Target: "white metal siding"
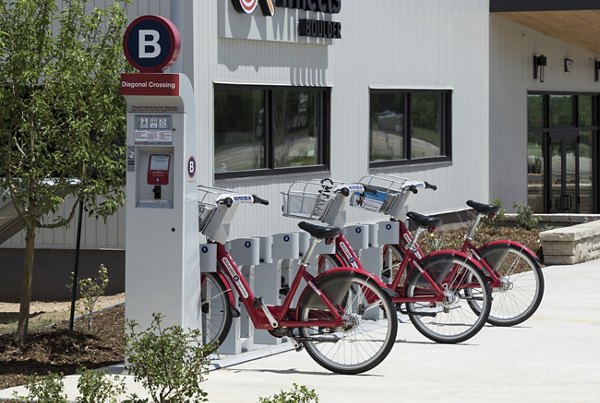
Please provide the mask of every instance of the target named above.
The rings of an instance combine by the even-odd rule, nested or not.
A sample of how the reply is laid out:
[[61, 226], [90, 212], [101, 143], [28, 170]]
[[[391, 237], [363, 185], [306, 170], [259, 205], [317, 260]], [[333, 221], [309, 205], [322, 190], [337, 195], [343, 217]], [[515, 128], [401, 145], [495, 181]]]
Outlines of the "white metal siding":
[[[328, 175], [338, 180], [355, 181], [368, 173], [369, 88], [430, 89], [452, 89], [452, 162], [437, 164], [416, 164], [387, 170], [418, 179], [427, 180], [438, 185], [438, 192], [424, 191], [412, 197], [410, 205], [422, 212], [438, 212], [461, 208], [467, 198], [488, 200], [488, 160], [488, 131], [489, 29], [488, 2], [479, 0], [397, 0], [343, 1], [341, 13], [330, 17], [342, 23], [342, 39], [330, 41], [331, 45], [236, 39], [220, 37], [220, 24], [224, 24], [223, 12], [233, 12], [230, 0], [203, 0], [185, 3], [184, 27], [181, 26], [183, 70], [191, 78], [196, 95], [199, 177], [202, 184], [213, 184], [213, 87], [215, 83], [331, 86], [331, 171], [320, 174], [266, 177], [219, 181], [217, 185], [257, 194], [270, 200], [271, 206], [241, 206], [232, 228], [232, 237], [255, 236], [295, 230], [296, 220], [282, 218], [280, 214], [281, 193], [294, 181]], [[85, 220], [85, 245], [91, 247], [123, 247], [124, 217], [120, 214], [105, 225], [90, 219]], [[169, 0], [155, 2], [138, 1], [128, 8], [129, 19], [146, 14], [160, 14], [169, 18]], [[74, 242], [74, 224], [68, 229], [45, 234], [38, 240], [45, 245], [72, 246]], [[295, 10], [285, 10], [284, 25], [279, 30], [295, 30]], [[247, 17], [252, 24], [264, 24], [266, 19], [258, 12]], [[373, 219], [351, 210], [349, 221]], [[25, 243], [21, 234], [6, 245], [17, 246]]]
[[[215, 0], [196, 8], [194, 14], [197, 18], [195, 28], [202, 32], [194, 48], [196, 60], [206, 58], [211, 62], [195, 63], [194, 83], [199, 102], [198, 108], [201, 142], [200, 159], [204, 161], [200, 178], [203, 183], [212, 183], [212, 146], [213, 121], [212, 84], [219, 83], [331, 86], [331, 173], [322, 173], [341, 180], [356, 181], [368, 172], [369, 88], [428, 88], [453, 90], [452, 162], [439, 164], [416, 164], [388, 170], [419, 179], [425, 179], [440, 186], [437, 192], [425, 191], [413, 197], [411, 205], [423, 212], [438, 212], [461, 208], [467, 198], [488, 200], [488, 162], [486, 158], [488, 147], [488, 3], [475, 0], [461, 0], [450, 2], [439, 0], [415, 1], [377, 0], [368, 3], [344, 0], [341, 13], [333, 16], [333, 20], [342, 22], [342, 39], [333, 41], [331, 45], [311, 44], [219, 38], [215, 40], [208, 39], [218, 28], [210, 15], [218, 11]], [[280, 192], [286, 189], [290, 182], [315, 176], [290, 176], [218, 181], [218, 185], [256, 193], [271, 200], [271, 206], [241, 206], [232, 228], [232, 237], [261, 235], [294, 230], [296, 220], [280, 218]], [[350, 211], [349, 221], [372, 219]], [[257, 21], [263, 18], [259, 13], [250, 17]]]
[[[600, 83], [594, 81], [593, 61], [599, 57], [593, 53], [558, 40], [499, 16], [491, 15], [490, 21], [490, 198], [500, 199], [505, 207], [510, 210], [515, 202], [525, 205], [527, 200], [527, 91], [576, 92], [600, 92]], [[541, 83], [533, 78], [533, 55], [545, 54], [549, 63], [545, 68], [545, 81]], [[574, 69], [570, 72], [564, 72], [564, 58], [574, 59]]]

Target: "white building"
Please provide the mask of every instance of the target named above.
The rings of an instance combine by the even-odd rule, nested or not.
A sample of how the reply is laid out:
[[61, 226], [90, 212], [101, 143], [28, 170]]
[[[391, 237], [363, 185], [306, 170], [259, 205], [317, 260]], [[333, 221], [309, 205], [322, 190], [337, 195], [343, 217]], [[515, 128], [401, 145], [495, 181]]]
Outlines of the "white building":
[[[485, 201], [499, 199], [509, 211], [514, 202], [533, 205], [538, 212], [600, 213], [598, 167], [599, 86], [597, 57], [600, 52], [600, 4], [592, 0], [547, 0], [543, 1], [483, 0], [276, 0], [274, 16], [261, 13], [262, 0], [206, 0], [190, 2], [164, 0], [135, 2], [128, 10], [130, 19], [147, 14], [158, 14], [174, 20], [182, 36], [182, 52], [172, 70], [188, 75], [196, 91], [199, 182], [256, 194], [271, 201], [271, 206], [244, 206], [235, 217], [231, 237], [258, 236], [294, 230], [297, 221], [280, 216], [281, 194], [293, 181], [327, 177], [355, 182], [365, 175], [386, 172], [428, 181], [438, 186], [437, 192], [423, 191], [409, 200], [409, 208], [424, 213], [443, 213], [464, 209], [467, 198]], [[110, 255], [122, 276], [125, 227], [122, 212], [106, 223], [89, 219], [84, 224], [83, 248], [88, 251], [90, 271]], [[75, 225], [66, 230], [40, 232], [35, 284], [44, 273], [57, 273], [60, 285], [72, 269], [55, 265], [57, 254], [70, 256], [75, 237]], [[24, 246], [24, 235], [16, 234], [0, 247], [0, 265], [21, 264], [15, 257]], [[258, 7], [251, 14], [237, 11], [243, 3]], [[351, 210], [348, 221], [371, 219]], [[534, 55], [544, 64], [534, 70]], [[18, 266], [0, 273], [21, 272]]]

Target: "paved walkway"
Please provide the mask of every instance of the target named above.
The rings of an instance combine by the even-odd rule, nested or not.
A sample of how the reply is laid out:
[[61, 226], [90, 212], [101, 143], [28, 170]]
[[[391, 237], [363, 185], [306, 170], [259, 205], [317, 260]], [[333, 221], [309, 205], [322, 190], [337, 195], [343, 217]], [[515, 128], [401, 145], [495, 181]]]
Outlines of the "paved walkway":
[[[546, 288], [544, 300], [535, 315], [520, 326], [511, 328], [487, 327], [466, 343], [455, 345], [440, 345], [429, 342], [408, 323], [399, 325], [397, 344], [385, 361], [373, 370], [358, 376], [335, 375], [321, 368], [304, 352], [289, 351], [253, 360], [257, 355], [240, 357], [252, 360], [228, 366], [233, 362], [225, 360], [215, 363], [223, 368], [212, 371], [203, 385], [210, 402], [255, 403], [261, 397], [271, 396], [283, 389], [291, 390], [293, 382], [316, 390], [322, 403], [391, 401], [414, 402], [600, 402], [600, 264], [599, 260], [570, 266], [554, 266], [544, 269]], [[75, 395], [77, 376], [69, 376], [65, 383], [71, 399]], [[127, 376], [130, 391], [143, 395], [144, 391]], [[12, 390], [0, 391], [0, 398], [12, 396]]]

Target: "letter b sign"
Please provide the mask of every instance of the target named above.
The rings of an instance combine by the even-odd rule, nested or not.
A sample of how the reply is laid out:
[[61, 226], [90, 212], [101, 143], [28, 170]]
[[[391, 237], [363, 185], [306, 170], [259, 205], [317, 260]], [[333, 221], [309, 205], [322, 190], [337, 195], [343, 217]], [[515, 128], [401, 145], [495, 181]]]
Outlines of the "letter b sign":
[[151, 15], [138, 17], [130, 24], [125, 32], [123, 43], [124, 51], [127, 58], [130, 63], [141, 72], [155, 73], [163, 70], [173, 64], [179, 52], [181, 43], [179, 32], [173, 23], [164, 17]]

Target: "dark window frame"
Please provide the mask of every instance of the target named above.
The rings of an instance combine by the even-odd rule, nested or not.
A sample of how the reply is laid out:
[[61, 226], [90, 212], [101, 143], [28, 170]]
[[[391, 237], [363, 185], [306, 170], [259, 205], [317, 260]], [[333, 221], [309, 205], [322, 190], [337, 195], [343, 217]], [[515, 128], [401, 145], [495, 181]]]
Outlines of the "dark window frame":
[[[331, 105], [331, 87], [293, 86], [244, 85], [215, 83], [213, 89], [215, 93], [220, 89], [251, 90], [264, 90], [264, 118], [265, 122], [264, 129], [264, 155], [265, 167], [256, 169], [214, 173], [214, 180], [224, 179], [258, 177], [328, 171], [330, 167]], [[275, 168], [275, 154], [273, 138], [274, 134], [273, 93], [277, 90], [308, 90], [320, 92], [321, 100], [319, 136], [317, 146], [319, 163], [315, 165]], [[216, 127], [216, 116], [212, 114], [215, 120], [214, 125]], [[213, 130], [213, 139], [215, 134]]]
[[[403, 124], [403, 129], [405, 138], [403, 143], [405, 159], [400, 159], [381, 161], [370, 161], [370, 155], [371, 151], [369, 148], [369, 168], [375, 168], [429, 163], [443, 163], [452, 161], [452, 101], [453, 91], [449, 89], [369, 89], [369, 144], [371, 144], [371, 99], [373, 94], [404, 94], [405, 99], [404, 104], [404, 108], [405, 118]], [[412, 136], [411, 94], [428, 92], [437, 94], [441, 97], [440, 101], [440, 143], [441, 155], [436, 157], [417, 158], [413, 159], [411, 146]]]

